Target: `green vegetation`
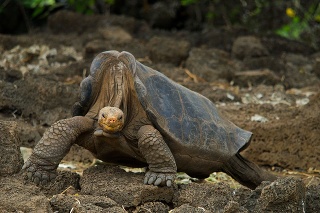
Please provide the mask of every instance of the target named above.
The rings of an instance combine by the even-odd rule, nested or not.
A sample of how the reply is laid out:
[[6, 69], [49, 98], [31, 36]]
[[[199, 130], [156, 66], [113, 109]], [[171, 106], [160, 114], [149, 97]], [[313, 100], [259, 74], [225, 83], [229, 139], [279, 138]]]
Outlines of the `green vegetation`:
[[200, 0], [180, 0], [181, 5], [183, 6], [187, 6], [198, 2]]
[[[70, 7], [76, 11], [76, 12], [89, 15], [94, 13], [94, 9], [96, 1], [94, 0], [68, 0], [67, 3]], [[104, 0], [103, 3], [110, 5], [114, 4], [114, 1], [116, 0]]]
[[[180, 8], [185, 9], [189, 12], [189, 19], [195, 20], [197, 26], [204, 23], [208, 26], [225, 26], [229, 27], [240, 26], [245, 27], [255, 32], [268, 33], [272, 32], [290, 39], [303, 40], [307, 35], [309, 42], [316, 37], [317, 33], [312, 30], [320, 28], [320, 2], [317, 0], [282, 0], [276, 1], [254, 0], [239, 0], [235, 1], [213, 0], [180, 0]], [[10, 2], [19, 2], [28, 12], [31, 11], [31, 19], [46, 19], [50, 13], [60, 8], [64, 8], [72, 10], [76, 12], [89, 15], [97, 12], [97, 3], [110, 7], [114, 6], [118, 0], [4, 0], [0, 5], [0, 15]], [[144, 7], [142, 8], [135, 8], [138, 12], [147, 8], [152, 4], [147, 0], [142, 4], [130, 5], [131, 9], [135, 7]], [[190, 11], [195, 11], [194, 17], [190, 17]]]
[[60, 5], [54, 0], [22, 0], [22, 3], [25, 8], [31, 9], [33, 10], [32, 17], [47, 17], [50, 13], [50, 11], [58, 7]]
[[[309, 10], [304, 10], [304, 8], [302, 8], [300, 4], [296, 4], [296, 8], [295, 9], [291, 8], [290, 7], [286, 8], [286, 15], [291, 19], [288, 24], [283, 25], [280, 29], [276, 30], [277, 34], [287, 38], [300, 40], [301, 33], [311, 31], [310, 26], [312, 22], [320, 24], [320, 3], [314, 3], [307, 9]], [[299, 16], [296, 11], [301, 11]]]
[[[85, 14], [89, 15], [94, 13], [94, 11], [96, 0], [67, 0], [62, 3], [62, 1], [50, 0], [21, 0], [22, 3], [25, 8], [33, 10], [32, 17], [35, 18], [46, 18], [53, 10], [58, 8], [60, 7], [64, 7], [69, 8], [79, 13]], [[104, 0], [103, 3], [110, 5], [114, 4], [115, 0]]]
[[272, 32], [288, 39], [301, 40], [308, 40], [309, 43], [316, 47], [315, 42], [318, 33], [313, 31], [320, 28], [320, 1], [314, 0], [293, 0], [289, 1], [285, 0], [277, 1], [253, 0], [226, 1], [220, 0], [180, 0], [182, 6], [186, 7], [199, 5], [201, 4], [206, 6], [206, 10], [202, 11], [206, 21], [209, 25], [214, 26], [221, 23], [228, 27], [243, 26], [255, 32], [266, 33]]

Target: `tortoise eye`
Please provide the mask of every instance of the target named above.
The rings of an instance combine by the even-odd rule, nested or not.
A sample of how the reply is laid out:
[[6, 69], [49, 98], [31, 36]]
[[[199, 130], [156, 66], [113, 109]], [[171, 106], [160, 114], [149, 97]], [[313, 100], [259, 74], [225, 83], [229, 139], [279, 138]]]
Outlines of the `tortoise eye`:
[[102, 112], [102, 117], [105, 118], [105, 114], [103, 113]]
[[118, 119], [121, 120], [122, 118], [122, 116], [119, 116]]

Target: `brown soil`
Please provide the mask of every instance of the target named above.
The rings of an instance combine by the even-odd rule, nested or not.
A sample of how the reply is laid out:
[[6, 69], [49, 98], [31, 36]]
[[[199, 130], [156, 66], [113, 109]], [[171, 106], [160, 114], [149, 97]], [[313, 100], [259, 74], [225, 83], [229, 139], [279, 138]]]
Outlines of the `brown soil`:
[[[320, 208], [320, 78], [320, 52], [316, 52], [304, 45], [275, 37], [259, 36], [235, 30], [212, 29], [199, 33], [157, 31], [150, 29], [146, 23], [129, 18], [116, 16], [98, 16], [84, 17], [74, 13], [60, 12], [51, 17], [47, 29], [20, 36], [0, 36], [0, 145], [2, 149], [0, 156], [0, 212], [71, 212], [110, 212], [200, 212], [317, 212]], [[234, 187], [234, 181], [211, 182], [179, 184], [171, 188], [161, 188], [143, 185], [143, 173], [125, 172], [117, 167], [105, 165], [100, 165], [83, 170], [82, 164], [86, 167], [94, 161], [89, 152], [75, 146], [65, 158], [63, 163], [70, 162], [75, 167], [72, 172], [66, 171], [60, 172], [56, 182], [45, 188], [40, 188], [22, 180], [18, 172], [22, 165], [22, 161], [19, 146], [32, 148], [41, 137], [45, 129], [60, 119], [70, 117], [70, 110], [78, 95], [79, 84], [88, 71], [93, 57], [99, 52], [112, 49], [131, 52], [142, 63], [162, 72], [177, 82], [207, 97], [217, 104], [219, 110], [237, 125], [254, 133], [251, 144], [242, 154], [254, 162], [283, 177], [273, 183], [265, 182], [254, 191], [240, 186]]]

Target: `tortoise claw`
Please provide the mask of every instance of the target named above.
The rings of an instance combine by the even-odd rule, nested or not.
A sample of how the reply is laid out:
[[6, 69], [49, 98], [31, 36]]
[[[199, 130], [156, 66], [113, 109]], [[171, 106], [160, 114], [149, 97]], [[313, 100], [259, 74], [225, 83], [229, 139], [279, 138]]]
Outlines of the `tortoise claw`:
[[154, 183], [155, 186], [157, 186], [161, 184], [163, 179], [163, 178], [158, 177]]
[[22, 174], [24, 178], [24, 179], [29, 180], [33, 182], [37, 185], [46, 185], [55, 179], [57, 175], [56, 170], [47, 170], [43, 168], [39, 165], [32, 163], [32, 162], [29, 158], [22, 168]]
[[171, 173], [160, 173], [148, 171], [145, 176], [144, 183], [145, 184], [159, 186], [164, 186], [171, 187], [173, 182], [174, 182], [175, 176], [175, 174]]

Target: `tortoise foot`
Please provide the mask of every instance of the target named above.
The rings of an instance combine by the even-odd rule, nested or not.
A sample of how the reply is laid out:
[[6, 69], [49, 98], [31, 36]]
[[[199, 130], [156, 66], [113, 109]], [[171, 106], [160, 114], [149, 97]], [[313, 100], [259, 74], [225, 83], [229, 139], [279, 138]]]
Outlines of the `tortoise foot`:
[[42, 186], [46, 185], [55, 179], [57, 175], [56, 169], [50, 170], [52, 169], [46, 169], [36, 164], [29, 160], [27, 160], [22, 169], [24, 179], [29, 180], [33, 182], [37, 185], [42, 185]]
[[144, 184], [159, 186], [165, 186], [171, 187], [171, 186], [175, 179], [176, 174], [170, 173], [161, 173], [149, 171], [145, 174]]

